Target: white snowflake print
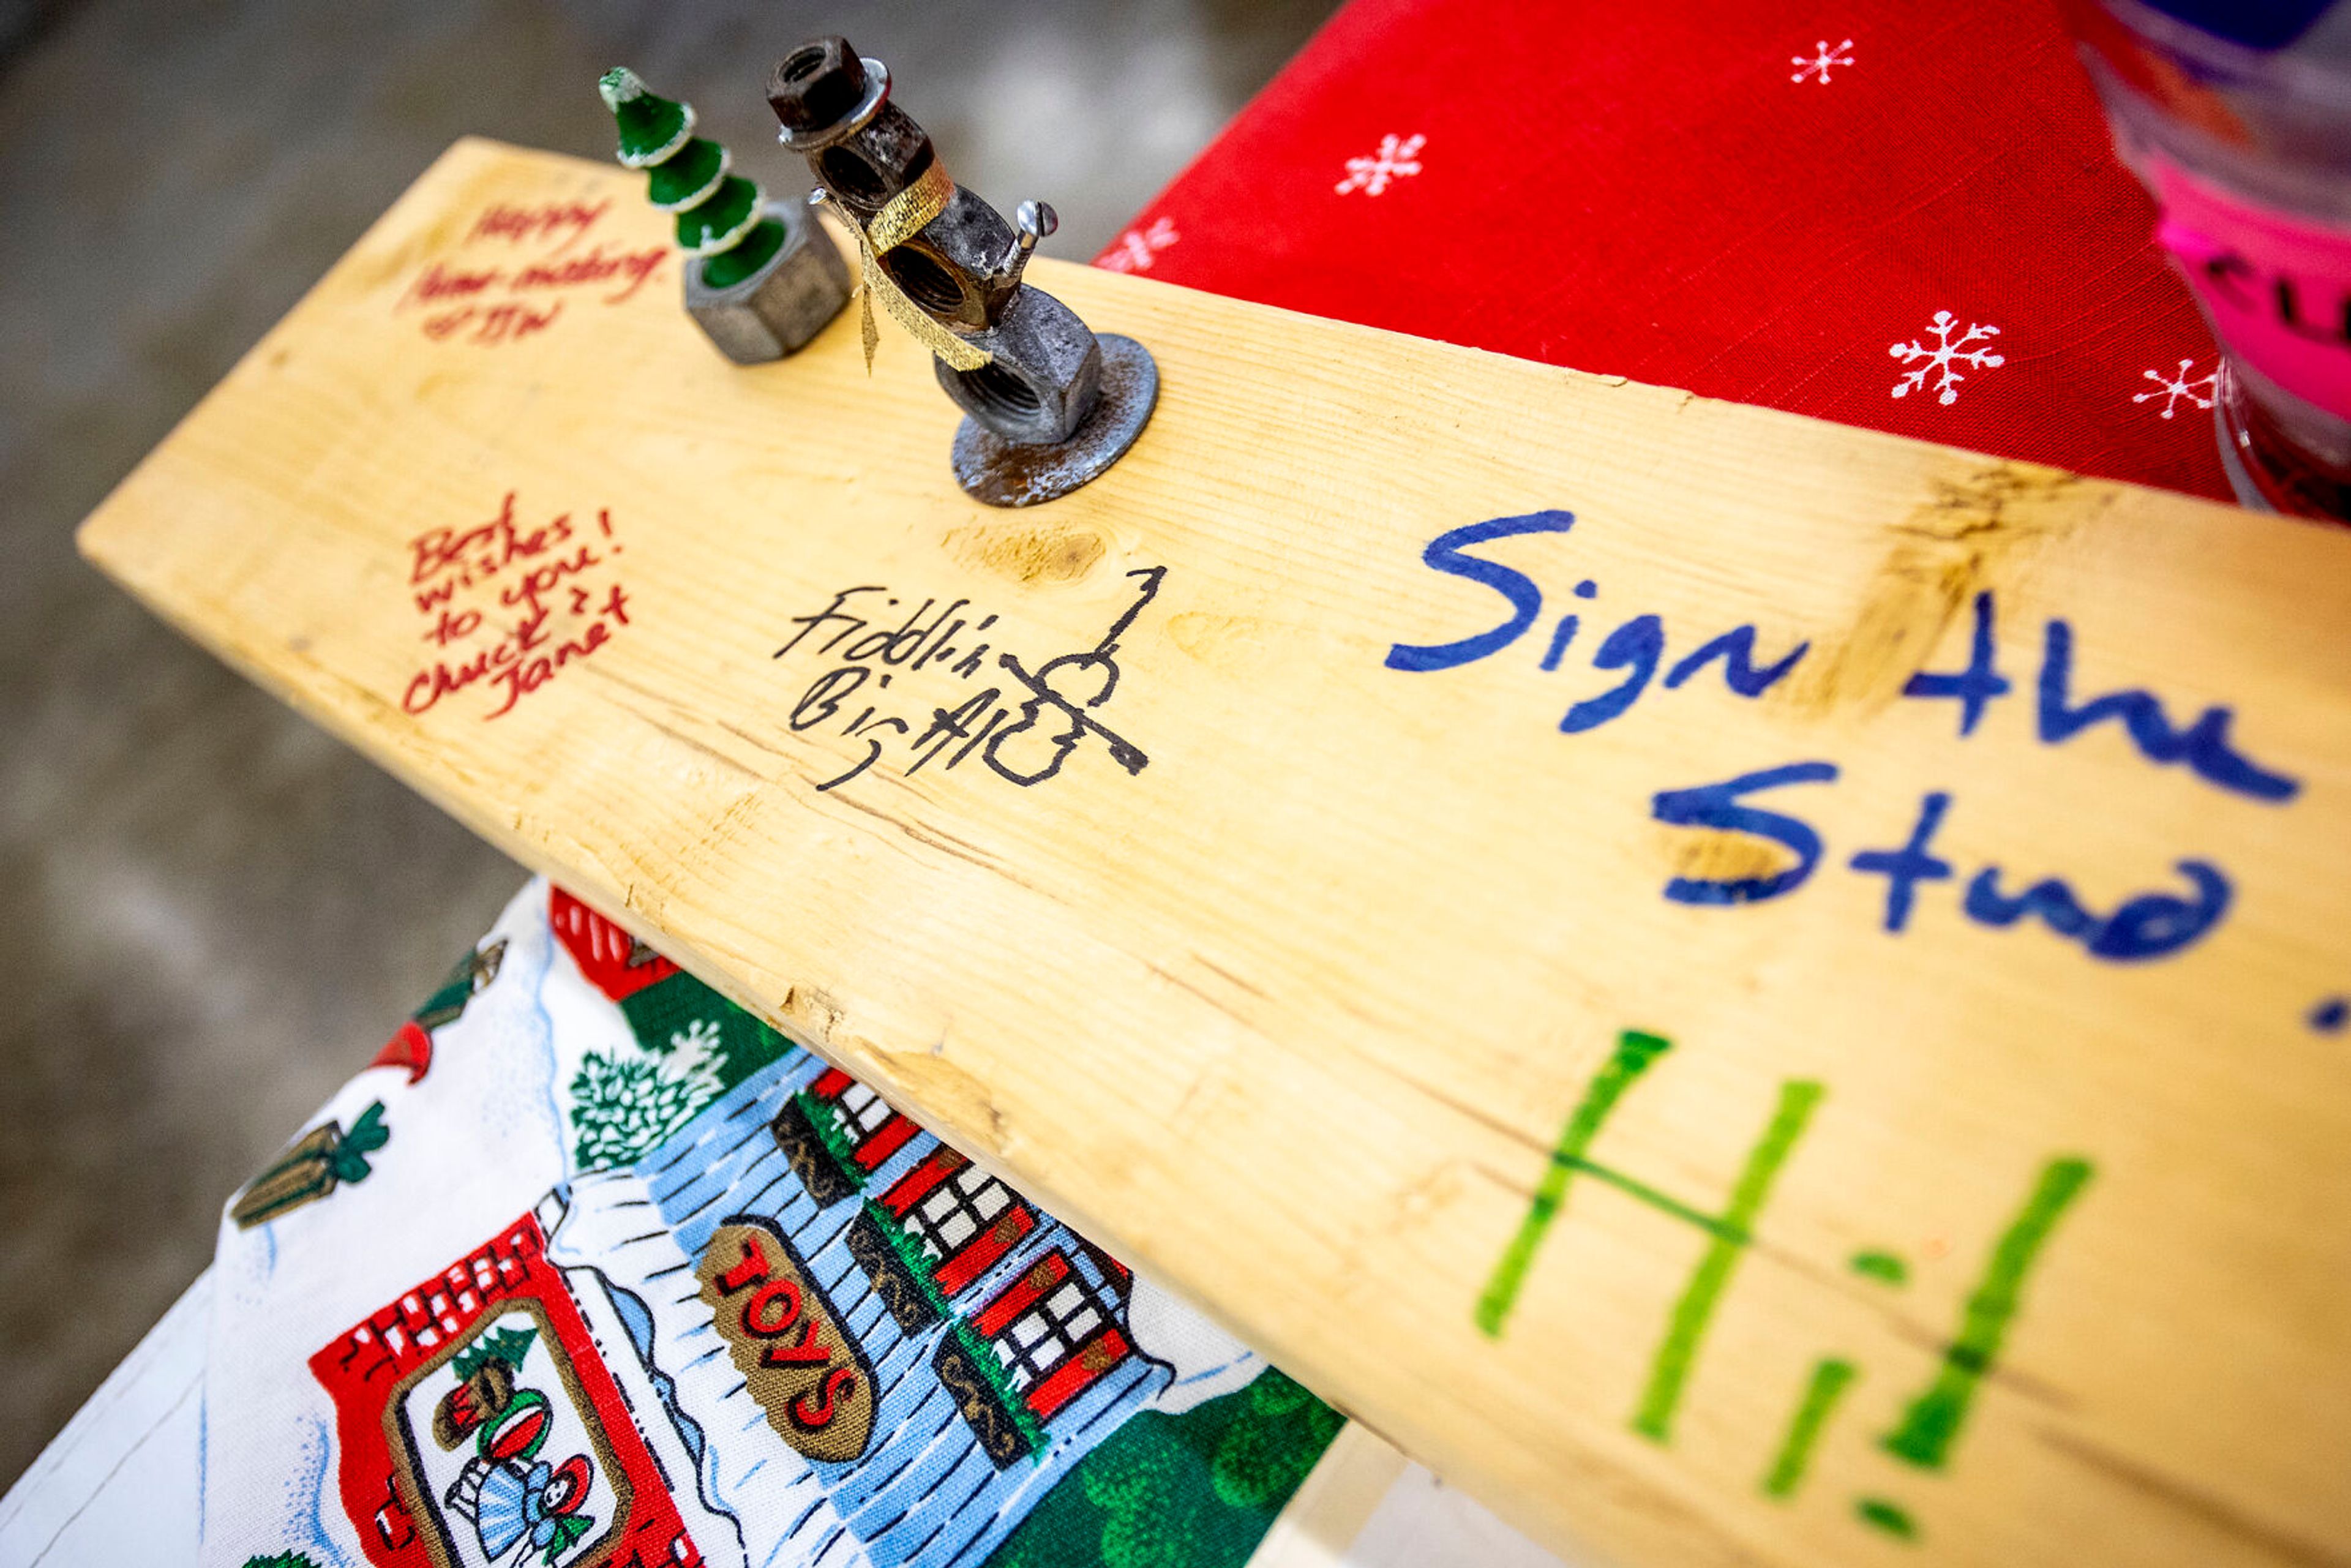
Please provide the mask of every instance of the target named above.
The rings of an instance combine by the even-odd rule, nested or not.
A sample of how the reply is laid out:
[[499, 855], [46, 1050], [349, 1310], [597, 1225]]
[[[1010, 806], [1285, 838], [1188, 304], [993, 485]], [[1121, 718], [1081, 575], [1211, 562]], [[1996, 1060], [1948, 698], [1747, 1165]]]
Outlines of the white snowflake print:
[[669, 1044], [672, 1051], [681, 1053], [681, 1060], [689, 1061], [709, 1054], [722, 1040], [722, 1034], [716, 1022], [704, 1019], [690, 1019], [686, 1030], [672, 1032]]
[[1954, 336], [1958, 327], [1957, 318], [1949, 310], [1938, 310], [1927, 329], [1938, 339], [1932, 348], [1918, 340], [1889, 345], [1889, 355], [1912, 367], [1890, 391], [1896, 400], [1924, 388], [1930, 374], [1936, 376], [1935, 388], [1940, 403], [1947, 406], [1957, 402], [1959, 385], [1965, 378], [1957, 366], [1965, 365], [1971, 369], [1997, 368], [2004, 363], [2004, 357], [1980, 345], [2000, 334], [1997, 326], [1970, 323], [1963, 333]]
[[2217, 382], [2217, 371], [2194, 380], [2189, 379], [2189, 373], [2194, 362], [2191, 358], [2179, 361], [2177, 372], [2168, 375], [2149, 368], [2143, 372], [2144, 378], [2158, 383], [2156, 389], [2135, 394], [2133, 402], [2145, 402], [2158, 397], [2164, 399], [2158, 416], [2168, 421], [2175, 417], [2175, 405], [2183, 397], [2190, 401], [2199, 410], [2210, 410], [2214, 404], [2214, 393]]
[[1347, 177], [1334, 186], [1334, 193], [1343, 195], [1359, 190], [1371, 196], [1381, 195], [1395, 179], [1416, 175], [1423, 171], [1417, 159], [1426, 139], [1421, 133], [1401, 138], [1394, 133], [1384, 135], [1375, 155], [1353, 157], [1346, 160]]
[[1854, 40], [1848, 37], [1833, 49], [1823, 39], [1816, 44], [1816, 56], [1812, 57], [1798, 56], [1791, 57], [1791, 63], [1802, 68], [1791, 76], [1792, 82], [1801, 83], [1813, 77], [1822, 85], [1829, 84], [1831, 68], [1853, 67], [1856, 62], [1849, 52], [1854, 47]]
[[1169, 217], [1160, 216], [1147, 228], [1129, 228], [1119, 238], [1112, 251], [1102, 258], [1099, 265], [1106, 268], [1129, 273], [1151, 270], [1157, 253], [1164, 251], [1181, 238]]

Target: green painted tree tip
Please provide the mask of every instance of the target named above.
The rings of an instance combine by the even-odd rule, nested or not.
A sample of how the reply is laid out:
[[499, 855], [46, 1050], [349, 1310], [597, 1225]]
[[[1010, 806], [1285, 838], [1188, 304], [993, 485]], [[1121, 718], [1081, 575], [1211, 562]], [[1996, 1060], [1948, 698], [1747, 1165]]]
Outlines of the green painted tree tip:
[[616, 111], [621, 104], [643, 96], [646, 90], [641, 78], [628, 68], [617, 67], [606, 72], [599, 80], [600, 93], [608, 109]]
[[599, 80], [599, 92], [616, 122], [619, 142], [617, 156], [622, 164], [634, 169], [661, 163], [690, 141], [696, 116], [689, 105], [653, 94], [632, 70], [622, 66], [608, 71]]

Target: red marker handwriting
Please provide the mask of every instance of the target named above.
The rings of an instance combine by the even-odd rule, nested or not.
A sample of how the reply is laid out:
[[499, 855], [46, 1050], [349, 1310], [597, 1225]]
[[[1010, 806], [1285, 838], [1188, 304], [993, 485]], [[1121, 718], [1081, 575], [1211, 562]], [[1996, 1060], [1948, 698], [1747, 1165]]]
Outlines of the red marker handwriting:
[[478, 216], [467, 236], [468, 245], [486, 240], [500, 240], [519, 245], [559, 235], [565, 246], [581, 237], [610, 209], [610, 197], [591, 203], [554, 202], [525, 206], [494, 204]]
[[432, 660], [413, 672], [402, 695], [402, 709], [419, 716], [478, 685], [491, 693], [483, 718], [501, 717], [572, 664], [595, 654], [630, 622], [630, 595], [614, 574], [613, 559], [620, 552], [609, 509], [598, 508], [592, 524], [570, 512], [525, 521], [514, 492], [507, 492], [495, 515], [481, 523], [431, 528], [410, 539], [407, 589], [413, 610], [428, 622], [419, 637], [434, 651]]
[[395, 311], [417, 308], [419, 329], [431, 341], [488, 346], [519, 341], [555, 324], [567, 299], [585, 290], [602, 304], [619, 304], [633, 297], [659, 274], [672, 251], [660, 244], [632, 249], [598, 240], [578, 250], [611, 206], [608, 197], [592, 203], [559, 201], [528, 205], [493, 204], [478, 214], [461, 243], [465, 259], [436, 255], [413, 277], [394, 305]]

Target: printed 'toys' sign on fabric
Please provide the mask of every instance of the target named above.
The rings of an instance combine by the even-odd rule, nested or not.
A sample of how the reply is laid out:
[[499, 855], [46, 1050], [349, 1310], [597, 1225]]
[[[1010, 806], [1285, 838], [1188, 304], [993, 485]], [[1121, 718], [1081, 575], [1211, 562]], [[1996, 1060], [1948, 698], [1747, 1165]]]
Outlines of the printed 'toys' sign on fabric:
[[747, 1215], [731, 1219], [712, 1234], [697, 1269], [703, 1298], [714, 1307], [714, 1325], [778, 1436], [811, 1458], [842, 1462], [863, 1455], [872, 1435], [875, 1404], [873, 1372], [785, 1237], [771, 1225]]

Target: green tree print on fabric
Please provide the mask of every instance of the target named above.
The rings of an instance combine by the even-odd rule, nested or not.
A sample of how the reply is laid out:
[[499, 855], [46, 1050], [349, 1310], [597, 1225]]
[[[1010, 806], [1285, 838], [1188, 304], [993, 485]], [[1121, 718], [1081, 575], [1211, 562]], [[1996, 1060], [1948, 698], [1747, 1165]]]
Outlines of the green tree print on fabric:
[[1057, 1484], [987, 1561], [993, 1568], [1240, 1568], [1344, 1422], [1343, 1417], [1279, 1371], [1268, 1368], [1246, 1387], [1174, 1416], [1146, 1410], [1125, 1423]]
[[250, 1556], [242, 1568], [319, 1568], [319, 1564], [305, 1552], [289, 1552], [277, 1554]]
[[720, 1095], [795, 1049], [783, 1037], [690, 975], [676, 973], [624, 998], [619, 1005], [636, 1040], [635, 1051], [588, 1054], [569, 1087], [576, 1166], [583, 1172], [632, 1164], [664, 1142]]
[[662, 1143], [725, 1091], [716, 1062], [708, 1053], [707, 1039], [716, 1035], [681, 1031], [678, 1043], [665, 1057], [588, 1055], [571, 1085], [576, 1165], [584, 1171], [631, 1164]]
[[1218, 1443], [1211, 1470], [1211, 1484], [1217, 1497], [1232, 1508], [1268, 1511], [1269, 1518], [1286, 1503], [1342, 1425], [1342, 1419], [1301, 1386], [1277, 1371], [1268, 1370], [1239, 1394], [1249, 1401], [1250, 1418], [1234, 1422]]
[[[1085, 1497], [1106, 1514], [1100, 1527], [1099, 1561], [1108, 1568], [1187, 1568], [1209, 1559], [1195, 1555], [1196, 1549], [1207, 1545], [1196, 1497], [1185, 1495], [1175, 1476], [1163, 1471], [1139, 1470], [1117, 1476], [1080, 1473]], [[1085, 1560], [1081, 1553], [1054, 1559], [1073, 1565]]]
[[477, 1339], [454, 1358], [451, 1370], [460, 1381], [468, 1380], [490, 1360], [501, 1360], [510, 1367], [520, 1369], [536, 1338], [535, 1329], [496, 1329]]
[[692, 976], [680, 972], [628, 997], [619, 1005], [643, 1049], [660, 1056], [677, 1049], [680, 1035], [692, 1032], [697, 1024], [716, 1035], [712, 1047], [723, 1092], [796, 1050], [785, 1038]]

